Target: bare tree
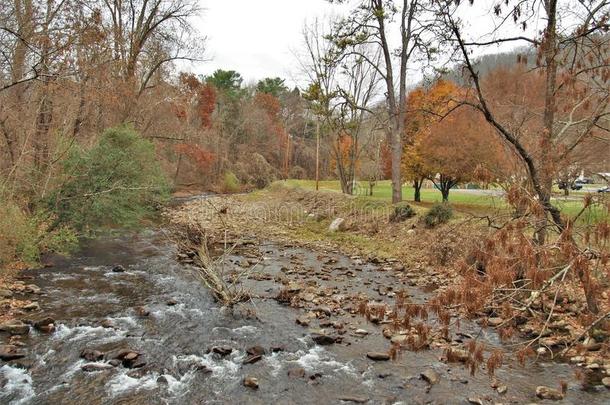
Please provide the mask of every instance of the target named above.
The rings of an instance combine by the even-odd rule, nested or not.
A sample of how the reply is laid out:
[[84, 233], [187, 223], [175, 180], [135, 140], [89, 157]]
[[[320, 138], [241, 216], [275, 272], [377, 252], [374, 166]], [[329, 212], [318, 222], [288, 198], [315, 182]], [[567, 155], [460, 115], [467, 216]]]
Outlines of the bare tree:
[[[388, 142], [391, 148], [392, 186], [392, 202], [402, 201], [402, 190], [401, 167], [403, 134], [407, 112], [406, 100], [408, 83], [408, 70], [415, 58], [421, 55], [431, 56], [429, 40], [426, 33], [431, 29], [428, 11], [428, 2], [424, 0], [404, 0], [400, 1], [382, 0], [337, 0], [336, 3], [354, 3], [351, 15], [337, 25], [337, 32], [334, 39], [343, 55], [357, 55], [374, 68], [385, 83], [388, 123], [386, 127]], [[380, 49], [383, 63], [369, 58], [360, 52], [357, 46], [361, 44], [369, 44]], [[393, 46], [390, 39], [394, 28], [398, 29], [397, 36], [400, 40], [397, 47]]]
[[[543, 23], [543, 28], [539, 34], [504, 37], [495, 36], [490, 41], [478, 41], [466, 39], [461, 21], [457, 16], [458, 7], [451, 1], [440, 2], [440, 15], [443, 23], [445, 38], [456, 45], [457, 54], [461, 56], [474, 93], [474, 101], [464, 101], [480, 111], [506, 142], [511, 145], [526, 167], [532, 187], [542, 207], [561, 231], [566, 227], [559, 210], [551, 201], [552, 182], [555, 177], [555, 164], [597, 132], [602, 132], [606, 137], [610, 129], [608, 125], [610, 92], [607, 82], [609, 44], [610, 38], [605, 33], [608, 29], [608, 17], [610, 10], [610, 2], [606, 0], [588, 1], [572, 1], [569, 8], [560, 8], [558, 0], [528, 0], [511, 2], [497, 2], [493, 12], [500, 20], [500, 26], [512, 19], [524, 30], [530, 25], [538, 26]], [[541, 117], [541, 130], [538, 135], [536, 152], [526, 146], [516, 130], [501, 119], [491, 103], [488, 91], [484, 88], [472, 54], [473, 49], [507, 42], [529, 44], [538, 50], [536, 67], [544, 79], [544, 107]], [[545, 215], [536, 231], [539, 244], [545, 241], [547, 224]], [[563, 111], [557, 111], [561, 99]], [[570, 105], [565, 105], [566, 97]]]

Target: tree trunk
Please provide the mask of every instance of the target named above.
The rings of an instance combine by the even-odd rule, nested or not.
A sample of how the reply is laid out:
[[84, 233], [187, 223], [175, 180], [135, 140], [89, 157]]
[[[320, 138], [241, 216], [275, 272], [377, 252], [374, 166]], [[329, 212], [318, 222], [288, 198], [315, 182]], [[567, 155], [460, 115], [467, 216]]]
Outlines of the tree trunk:
[[564, 189], [564, 196], [569, 196], [569, 187], [566, 185]]
[[443, 184], [442, 186], [441, 184], [442, 201], [444, 202], [448, 202], [449, 198], [449, 194], [450, 188]]
[[392, 203], [397, 203], [402, 201], [402, 192], [401, 169], [402, 147], [402, 138], [399, 131], [403, 125], [399, 125], [399, 127], [391, 136], [391, 165], [392, 171], [391, 175], [392, 185]]
[[417, 202], [421, 202], [421, 188], [423, 184], [423, 179], [417, 179], [413, 181], [414, 193], [414, 201]]
[[[557, 0], [548, 0], [545, 4], [547, 19], [547, 26], [544, 33], [543, 52], [546, 65], [545, 96], [545, 106], [543, 120], [544, 124], [544, 128], [541, 134], [540, 146], [541, 150], [539, 169], [540, 181], [539, 200], [545, 207], [550, 205], [552, 186], [551, 167], [552, 169], [552, 142], [555, 120], [554, 122], [556, 103], [556, 86], [557, 64], [556, 59], [557, 55], [556, 32]], [[544, 244], [546, 239], [546, 234], [547, 218], [545, 214], [539, 223], [536, 237], [539, 244]]]

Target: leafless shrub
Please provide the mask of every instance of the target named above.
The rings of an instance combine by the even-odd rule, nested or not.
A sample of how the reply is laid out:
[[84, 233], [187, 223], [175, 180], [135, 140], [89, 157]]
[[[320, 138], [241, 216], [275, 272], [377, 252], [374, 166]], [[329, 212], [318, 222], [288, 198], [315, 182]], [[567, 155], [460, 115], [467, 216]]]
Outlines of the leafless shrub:
[[238, 243], [228, 244], [226, 234], [222, 251], [216, 258], [210, 254], [208, 238], [202, 224], [191, 224], [181, 229], [174, 229], [173, 236], [181, 252], [192, 258], [192, 263], [198, 277], [211, 292], [215, 300], [225, 307], [232, 309], [237, 305], [250, 299], [251, 295], [242, 282], [251, 275], [255, 266], [237, 270], [228, 264], [228, 258], [235, 250]]

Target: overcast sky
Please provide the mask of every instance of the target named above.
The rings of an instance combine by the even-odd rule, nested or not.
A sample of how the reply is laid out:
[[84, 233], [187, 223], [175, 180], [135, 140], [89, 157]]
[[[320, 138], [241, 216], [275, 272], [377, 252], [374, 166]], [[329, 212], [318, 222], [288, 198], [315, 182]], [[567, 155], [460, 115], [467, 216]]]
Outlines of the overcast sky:
[[[294, 53], [302, 49], [302, 31], [304, 24], [313, 22], [317, 18], [323, 19], [332, 16], [341, 15], [345, 7], [330, 4], [325, 0], [199, 0], [204, 10], [196, 25], [200, 32], [207, 37], [206, 57], [212, 60], [191, 66], [190, 70], [198, 74], [209, 74], [219, 68], [238, 71], [245, 78], [245, 83], [254, 82], [262, 78], [279, 76], [286, 79], [287, 83], [291, 86], [299, 82], [299, 70]], [[489, 14], [489, 6], [481, 2], [479, 6], [465, 8], [462, 17], [467, 19], [468, 33], [476, 37], [490, 31], [490, 26], [486, 27], [480, 24], [493, 22], [488, 18], [481, 18]], [[488, 53], [506, 50], [507, 46], [484, 51]], [[414, 75], [419, 75], [415, 70]]]
[[292, 83], [294, 77], [298, 70], [295, 58], [291, 52], [300, 48], [302, 29], [306, 21], [313, 21], [316, 17], [321, 18], [332, 15], [337, 8], [324, 0], [199, 0], [205, 9], [198, 25], [199, 30], [208, 37], [206, 55], [211, 61], [191, 67], [197, 73], [208, 74], [219, 68], [227, 70], [235, 70], [241, 73], [246, 82], [258, 80], [265, 77], [279, 76]]

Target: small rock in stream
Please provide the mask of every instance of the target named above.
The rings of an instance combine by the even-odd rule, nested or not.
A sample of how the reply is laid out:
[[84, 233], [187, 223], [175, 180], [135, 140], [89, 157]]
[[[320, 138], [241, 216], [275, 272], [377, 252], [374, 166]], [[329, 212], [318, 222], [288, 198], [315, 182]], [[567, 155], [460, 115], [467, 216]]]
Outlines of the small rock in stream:
[[52, 332], [55, 328], [54, 324], [55, 322], [53, 318], [47, 317], [42, 319], [41, 319], [33, 323], [34, 328], [42, 332], [48, 333]]
[[471, 396], [467, 398], [467, 399], [470, 404], [479, 405], [483, 405], [483, 401], [481, 398], [473, 396]]
[[344, 402], [359, 403], [364, 403], [368, 402], [368, 398], [364, 397], [352, 396], [346, 395], [348, 396], [344, 396], [338, 397], [339, 400]]
[[311, 337], [314, 342], [319, 345], [330, 345], [335, 343], [337, 338], [329, 335], [317, 333], [313, 333], [312, 335], [311, 333]]
[[297, 368], [288, 370], [287, 374], [289, 378], [304, 378], [305, 376], [305, 370], [302, 368], [301, 367]]
[[244, 386], [255, 390], [259, 388], [259, 386], [258, 379], [254, 377], [248, 376], [244, 378], [243, 383]]
[[144, 317], [146, 317], [150, 315], [150, 311], [144, 307], [142, 306], [138, 306], [140, 307], [135, 307], [134, 310], [136, 312], [137, 316]]
[[178, 304], [177, 300], [173, 299], [169, 299], [166, 303], [167, 306], [174, 306]]
[[4, 289], [0, 289], [0, 298], [11, 298], [13, 295], [12, 291]]
[[18, 320], [10, 320], [0, 324], [0, 330], [8, 333], [12, 335], [24, 335], [29, 334], [30, 329], [29, 325], [26, 324]]
[[545, 399], [552, 400], [556, 401], [561, 400], [564, 398], [564, 394], [558, 390], [549, 387], [543, 386], [538, 386], [536, 389], [536, 396], [541, 399]]
[[297, 324], [302, 326], [305, 327], [309, 326], [310, 322], [309, 318], [305, 316], [302, 316], [298, 318], [297, 317], [296, 322]]
[[231, 347], [227, 346], [214, 346], [211, 351], [218, 354], [222, 356], [225, 356], [230, 355], [233, 349]]
[[104, 363], [89, 363], [81, 366], [81, 370], [87, 372], [95, 372], [107, 370], [111, 369], [114, 367], [110, 364]]
[[266, 350], [261, 346], [253, 346], [246, 349], [246, 353], [249, 355], [262, 355], [266, 354]]
[[26, 356], [26, 352], [20, 349], [14, 345], [0, 345], [0, 360], [8, 361], [22, 358]]
[[104, 353], [98, 350], [91, 349], [87, 348], [86, 348], [81, 351], [80, 356], [82, 358], [90, 362], [95, 362], [100, 360], [104, 358]]
[[117, 273], [122, 273], [126, 271], [124, 267], [121, 265], [116, 265], [112, 268], [112, 272]]
[[421, 378], [425, 380], [427, 382], [432, 385], [436, 384], [440, 381], [440, 377], [438, 373], [431, 369], [429, 369], [421, 373]]
[[370, 359], [376, 361], [387, 361], [390, 359], [390, 355], [388, 353], [376, 352], [369, 352], [365, 355]]
[[23, 310], [28, 311], [39, 311], [41, 308], [38, 302], [34, 301], [22, 307]]
[[242, 364], [252, 364], [257, 362], [261, 360], [262, 359], [262, 355], [256, 354], [252, 355], [250, 355], [243, 360]]

